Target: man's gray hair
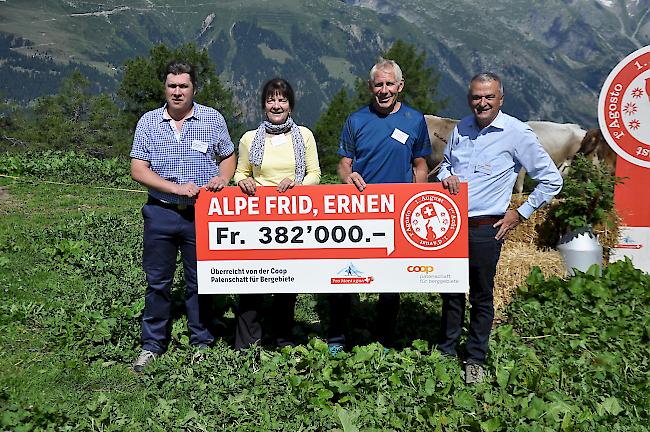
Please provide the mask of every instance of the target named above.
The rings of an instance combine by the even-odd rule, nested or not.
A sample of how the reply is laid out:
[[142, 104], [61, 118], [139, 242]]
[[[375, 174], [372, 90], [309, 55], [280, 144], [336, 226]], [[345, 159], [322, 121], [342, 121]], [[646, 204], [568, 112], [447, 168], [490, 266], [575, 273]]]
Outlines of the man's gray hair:
[[481, 82], [489, 82], [496, 81], [499, 85], [499, 89], [502, 96], [504, 95], [504, 90], [503, 83], [500, 77], [496, 73], [490, 72], [482, 72], [475, 75], [470, 81], [470, 85], [468, 88], [468, 94], [471, 89], [471, 83], [476, 81]]
[[378, 62], [371, 68], [369, 75], [370, 81], [374, 81], [376, 74], [378, 70], [385, 71], [393, 71], [397, 82], [401, 82], [403, 78], [401, 69], [399, 65], [394, 61], [389, 59], [385, 59], [380, 57]]

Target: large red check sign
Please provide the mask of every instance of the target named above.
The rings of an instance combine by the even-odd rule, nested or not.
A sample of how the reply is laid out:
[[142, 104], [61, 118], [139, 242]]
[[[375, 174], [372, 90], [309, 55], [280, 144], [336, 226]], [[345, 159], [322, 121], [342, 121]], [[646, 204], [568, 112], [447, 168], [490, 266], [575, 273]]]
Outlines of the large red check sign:
[[371, 184], [361, 193], [353, 185], [298, 186], [280, 195], [274, 187], [258, 187], [255, 196], [244, 195], [238, 187], [228, 187], [216, 194], [202, 190], [196, 204], [197, 259], [199, 292], [203, 294], [231, 293], [342, 292], [468, 292], [467, 185], [463, 183], [459, 195], [449, 195], [438, 182], [425, 184]]

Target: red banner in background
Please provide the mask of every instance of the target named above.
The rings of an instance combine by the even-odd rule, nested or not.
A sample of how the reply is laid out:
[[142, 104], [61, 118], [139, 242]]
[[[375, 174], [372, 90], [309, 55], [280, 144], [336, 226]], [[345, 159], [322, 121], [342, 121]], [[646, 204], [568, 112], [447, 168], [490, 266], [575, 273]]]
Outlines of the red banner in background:
[[604, 137], [619, 157], [617, 161], [616, 176], [624, 178], [624, 183], [615, 186], [615, 205], [624, 225], [621, 229], [620, 243], [616, 245], [611, 256], [611, 261], [629, 257], [636, 267], [650, 272], [650, 201], [646, 197], [650, 187], [650, 45], [634, 52], [621, 61], [611, 72], [602, 88], [599, 100], [599, 124]]
[[449, 196], [440, 184], [371, 184], [361, 193], [352, 185], [299, 186], [279, 195], [273, 187], [259, 187], [255, 196], [244, 195], [238, 187], [229, 187], [218, 193], [201, 192], [195, 206], [196, 218], [199, 289], [201, 293], [299, 292], [415, 291], [468, 292], [467, 193], [465, 183], [459, 195]]
[[618, 158], [616, 168], [616, 176], [624, 179], [622, 184], [615, 185], [615, 201], [618, 214], [620, 215], [625, 226], [640, 227], [647, 227], [650, 222], [650, 197], [648, 193], [650, 190], [650, 176], [647, 168], [640, 167], [624, 160]]

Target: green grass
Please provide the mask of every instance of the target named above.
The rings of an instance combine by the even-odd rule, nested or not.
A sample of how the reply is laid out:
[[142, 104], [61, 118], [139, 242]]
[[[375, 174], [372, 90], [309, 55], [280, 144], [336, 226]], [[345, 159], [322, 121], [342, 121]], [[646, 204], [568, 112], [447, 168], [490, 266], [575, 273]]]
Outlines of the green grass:
[[[44, 158], [30, 157], [30, 165], [4, 155], [0, 164], [21, 172], [22, 180], [0, 179], [0, 431], [63, 430], [205, 430], [280, 431], [363, 430], [514, 431], [578, 430], [645, 431], [650, 417], [649, 361], [650, 311], [650, 277], [624, 262], [609, 266], [602, 278], [592, 274], [546, 281], [536, 272], [510, 309], [511, 322], [494, 329], [487, 366], [489, 376], [484, 384], [471, 387], [462, 384], [460, 364], [431, 351], [440, 314], [439, 295], [404, 294], [398, 329], [403, 336], [400, 349], [387, 353], [371, 341], [376, 295], [361, 295], [354, 305], [352, 336], [357, 346], [332, 359], [321, 337], [328, 320], [322, 297], [302, 294], [298, 299], [296, 334], [301, 346], [277, 351], [268, 345], [239, 354], [232, 349], [234, 297], [217, 296], [214, 305], [227, 327], [218, 329], [219, 340], [203, 362], [195, 362], [181, 309], [175, 307], [170, 349], [139, 376], [129, 369], [137, 353], [145, 281], [140, 265], [142, 225], [139, 210], [146, 197], [141, 193], [94, 188], [85, 171], [102, 172], [101, 166], [111, 166], [117, 179], [103, 178], [101, 185], [135, 186], [124, 181], [120, 162], [87, 160], [74, 166], [76, 158], [51, 153]], [[183, 289], [180, 271], [174, 284], [173, 297], [180, 304]], [[77, 185], [47, 184], [48, 179]]]
[[268, 45], [264, 44], [258, 44], [258, 47], [261, 51], [264, 57], [274, 60], [278, 61], [278, 62], [283, 64], [286, 60], [291, 58], [291, 55], [285, 51], [280, 49], [271, 49]]
[[348, 87], [353, 88], [355, 81], [358, 77], [352, 72], [353, 65], [345, 59], [340, 57], [323, 56], [320, 60], [321, 62], [326, 68], [330, 76], [342, 79]]

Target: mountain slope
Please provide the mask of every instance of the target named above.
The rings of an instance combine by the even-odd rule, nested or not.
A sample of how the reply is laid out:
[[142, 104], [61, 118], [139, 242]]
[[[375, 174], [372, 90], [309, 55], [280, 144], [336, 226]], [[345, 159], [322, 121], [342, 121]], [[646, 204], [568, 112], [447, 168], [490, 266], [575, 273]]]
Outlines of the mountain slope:
[[224, 83], [233, 89], [250, 126], [259, 121], [258, 89], [266, 79], [280, 74], [295, 86], [298, 98], [296, 119], [312, 126], [334, 93], [343, 85], [351, 86], [356, 77], [364, 78], [378, 53], [399, 37], [427, 51], [429, 61], [441, 71], [440, 95], [449, 97], [450, 104], [442, 114], [455, 118], [467, 114], [464, 95], [468, 78], [480, 70], [493, 70], [503, 75], [506, 86], [506, 110], [522, 118], [577, 122], [587, 128], [596, 125], [596, 102], [599, 88], [611, 68], [628, 53], [650, 42], [649, 0], [630, 1], [558, 0], [523, 2], [508, 0], [487, 3], [462, 0], [394, 0], [300, 1], [280, 0], [220, 1], [213, 4], [176, 0], [135, 0], [126, 4], [111, 0], [98, 4], [85, 1], [6, 0], [0, 3], [0, 33], [8, 44], [0, 49], [0, 93], [14, 100], [25, 100], [52, 90], [72, 66], [69, 61], [94, 67], [97, 72], [87, 69], [97, 89], [115, 90], [124, 60], [139, 55], [146, 55], [150, 47], [160, 42], [173, 46], [190, 41], [207, 48]]

